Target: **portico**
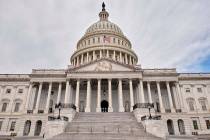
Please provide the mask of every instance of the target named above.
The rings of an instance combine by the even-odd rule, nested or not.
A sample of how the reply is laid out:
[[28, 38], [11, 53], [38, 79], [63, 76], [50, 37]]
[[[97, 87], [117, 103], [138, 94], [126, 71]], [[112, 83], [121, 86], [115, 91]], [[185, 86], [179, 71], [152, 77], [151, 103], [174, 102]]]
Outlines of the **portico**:
[[[176, 81], [170, 80], [170, 78], [161, 81], [159, 80], [152, 80], [147, 78], [143, 79], [141, 71], [106, 71], [94, 72], [83, 71], [79, 72], [72, 72], [67, 74], [67, 81], [60, 81], [56, 82], [56, 80], [49, 81], [32, 82], [29, 88], [28, 93], [29, 91], [30, 98], [34, 98], [33, 106], [29, 101], [27, 110], [34, 110], [33, 113], [51, 113], [52, 108], [55, 104], [60, 102], [65, 104], [69, 104], [71, 103], [75, 104], [77, 111], [92, 112], [130, 112], [133, 110], [133, 106], [137, 103], [154, 103], [156, 110], [163, 113], [166, 112], [176, 112], [176, 109], [181, 109], [178, 107], [182, 104], [176, 100], [175, 94], [178, 94], [178, 86], [176, 85]], [[102, 101], [106, 101], [108, 105], [107, 107], [101, 107]], [[45, 104], [43, 104], [43, 100], [45, 100]], [[40, 102], [42, 98], [42, 105]], [[175, 88], [177, 90], [171, 90]]]

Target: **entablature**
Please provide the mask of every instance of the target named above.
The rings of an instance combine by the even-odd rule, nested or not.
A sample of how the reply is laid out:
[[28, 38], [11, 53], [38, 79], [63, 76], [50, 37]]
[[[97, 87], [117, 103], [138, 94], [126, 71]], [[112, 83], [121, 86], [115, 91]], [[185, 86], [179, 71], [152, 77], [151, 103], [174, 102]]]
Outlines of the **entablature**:
[[67, 79], [138, 79], [136, 78], [142, 79], [142, 75], [141, 71], [132, 72], [120, 71], [114, 71], [110, 72], [106, 71], [94, 72], [89, 71], [91, 72], [69, 72], [67, 75]]

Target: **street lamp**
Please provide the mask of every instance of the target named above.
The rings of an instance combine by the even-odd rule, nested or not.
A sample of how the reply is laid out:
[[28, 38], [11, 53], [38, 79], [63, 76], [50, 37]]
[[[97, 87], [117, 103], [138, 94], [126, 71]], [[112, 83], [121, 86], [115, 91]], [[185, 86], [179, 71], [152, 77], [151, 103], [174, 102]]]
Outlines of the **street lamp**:
[[149, 119], [152, 119], [151, 112], [151, 106], [148, 106], [149, 112]]
[[60, 114], [61, 108], [62, 106], [60, 102], [59, 102], [57, 106], [59, 110], [58, 119], [61, 119]]

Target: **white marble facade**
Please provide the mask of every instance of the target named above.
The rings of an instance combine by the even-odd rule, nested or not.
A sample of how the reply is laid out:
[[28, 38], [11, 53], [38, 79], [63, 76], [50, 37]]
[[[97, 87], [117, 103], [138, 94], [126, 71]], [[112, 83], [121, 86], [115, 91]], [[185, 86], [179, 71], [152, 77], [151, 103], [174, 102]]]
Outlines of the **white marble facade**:
[[[138, 57], [132, 49], [131, 43], [124, 35], [120, 28], [115, 24], [108, 20], [109, 13], [104, 9], [99, 14], [100, 20], [88, 28], [84, 36], [77, 42], [77, 49], [70, 58], [70, 64], [67, 69], [34, 69], [31, 74], [0, 74], [0, 135], [10, 135], [27, 136], [42, 135], [49, 115], [54, 115], [55, 105], [60, 102], [66, 104], [75, 104], [77, 112], [132, 112], [134, 104], [141, 103], [155, 103], [155, 113], [162, 116], [162, 120], [165, 128], [173, 122], [173, 135], [210, 134], [210, 73], [179, 73], [174, 69], [144, 69], [138, 64]], [[30, 127], [30, 131], [25, 132], [26, 127]], [[166, 129], [166, 133], [171, 133]], [[179, 125], [183, 125], [182, 129]]]

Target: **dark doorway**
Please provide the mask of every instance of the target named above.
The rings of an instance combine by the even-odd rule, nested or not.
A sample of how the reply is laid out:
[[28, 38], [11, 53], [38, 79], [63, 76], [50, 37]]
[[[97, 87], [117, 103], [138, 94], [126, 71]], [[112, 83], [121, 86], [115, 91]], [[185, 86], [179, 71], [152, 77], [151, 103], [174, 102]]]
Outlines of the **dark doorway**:
[[101, 103], [101, 112], [108, 112], [108, 107], [109, 105], [107, 101], [105, 100], [104, 99]]

